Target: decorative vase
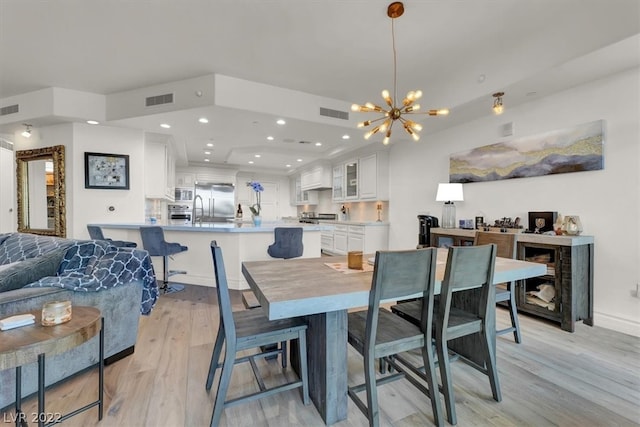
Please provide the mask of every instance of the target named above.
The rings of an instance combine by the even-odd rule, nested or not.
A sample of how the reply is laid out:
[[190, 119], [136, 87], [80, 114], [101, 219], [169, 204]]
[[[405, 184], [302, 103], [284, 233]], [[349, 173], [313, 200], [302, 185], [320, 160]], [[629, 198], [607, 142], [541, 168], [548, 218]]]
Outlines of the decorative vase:
[[261, 216], [257, 215], [253, 215], [255, 216], [252, 216], [254, 226], [257, 227], [261, 226], [262, 220]]

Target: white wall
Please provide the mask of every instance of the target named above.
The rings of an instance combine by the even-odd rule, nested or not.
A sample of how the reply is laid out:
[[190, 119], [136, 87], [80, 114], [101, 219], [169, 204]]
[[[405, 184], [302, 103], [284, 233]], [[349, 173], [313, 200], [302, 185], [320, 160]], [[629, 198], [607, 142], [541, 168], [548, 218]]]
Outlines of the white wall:
[[[71, 180], [67, 174], [67, 194], [73, 194], [72, 209], [73, 222], [68, 225], [68, 236], [78, 238], [89, 238], [86, 227], [87, 223], [102, 223], [143, 222], [145, 217], [144, 156], [144, 133], [140, 130], [75, 123], [73, 127], [73, 146], [71, 154], [67, 154], [67, 164], [71, 167], [73, 175]], [[129, 155], [130, 173], [130, 190], [116, 189], [86, 189], [84, 185], [84, 152], [90, 152]], [[108, 210], [113, 206], [113, 211]]]
[[15, 178], [16, 172], [13, 146], [0, 137], [0, 144], [5, 144], [7, 148], [0, 145], [0, 233], [14, 232], [17, 230], [16, 203], [16, 191]]
[[594, 311], [596, 325], [640, 335], [640, 299], [631, 296], [639, 280], [640, 200], [640, 140], [639, 117], [640, 69], [630, 71], [533, 101], [516, 108], [509, 108], [507, 95], [505, 99], [505, 113], [500, 116], [491, 115], [488, 104], [486, 117], [433, 135], [424, 135], [419, 144], [395, 144], [390, 152], [390, 248], [412, 248], [417, 242], [417, 213], [422, 212], [441, 217], [441, 204], [434, 201], [438, 182], [448, 182], [449, 154], [505, 140], [499, 136], [500, 126], [513, 121], [515, 133], [508, 140], [602, 119], [607, 122], [604, 150], [605, 170], [469, 184], [464, 185], [465, 202], [457, 202], [457, 219], [472, 218], [480, 213], [489, 221], [504, 217], [520, 217], [527, 226], [527, 211], [556, 211], [563, 215], [579, 215], [586, 235], [595, 235], [595, 280]]
[[[27, 139], [17, 133], [14, 137], [16, 150], [61, 145], [65, 145], [65, 172], [66, 194], [67, 238], [89, 238], [86, 228], [87, 223], [133, 222], [144, 222], [144, 166], [144, 140], [142, 131], [104, 126], [95, 126], [79, 123], [66, 123], [57, 125], [34, 128], [31, 138]], [[130, 190], [84, 189], [84, 152], [92, 152], [118, 154], [128, 154], [130, 158]], [[109, 211], [110, 206], [114, 206], [114, 211]]]

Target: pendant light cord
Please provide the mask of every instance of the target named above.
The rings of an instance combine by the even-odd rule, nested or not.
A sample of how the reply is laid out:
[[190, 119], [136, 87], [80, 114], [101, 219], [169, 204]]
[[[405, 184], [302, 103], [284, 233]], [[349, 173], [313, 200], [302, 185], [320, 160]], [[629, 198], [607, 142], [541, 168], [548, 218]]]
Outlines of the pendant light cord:
[[395, 41], [394, 20], [392, 17], [391, 22], [392, 43], [393, 57], [393, 79], [394, 83], [393, 92], [393, 105], [394, 107], [398, 105], [397, 98], [397, 66]]

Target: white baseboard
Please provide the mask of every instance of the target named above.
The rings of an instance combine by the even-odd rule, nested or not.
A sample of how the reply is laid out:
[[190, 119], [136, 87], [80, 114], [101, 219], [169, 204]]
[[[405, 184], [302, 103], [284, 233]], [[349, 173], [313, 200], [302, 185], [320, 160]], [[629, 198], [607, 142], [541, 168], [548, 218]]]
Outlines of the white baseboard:
[[600, 313], [594, 313], [594, 325], [638, 337], [640, 337], [640, 321], [636, 320], [636, 321], [631, 320]]

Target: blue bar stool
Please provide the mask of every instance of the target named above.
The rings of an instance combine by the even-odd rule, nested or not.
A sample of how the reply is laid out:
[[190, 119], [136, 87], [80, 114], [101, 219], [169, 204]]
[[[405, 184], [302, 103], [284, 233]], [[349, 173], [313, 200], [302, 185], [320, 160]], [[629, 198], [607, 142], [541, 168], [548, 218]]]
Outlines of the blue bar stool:
[[144, 249], [148, 252], [150, 256], [163, 256], [163, 283], [160, 289], [165, 293], [172, 293], [184, 290], [184, 286], [176, 284], [169, 286], [169, 277], [178, 274], [185, 274], [188, 272], [181, 270], [169, 270], [168, 265], [168, 259], [173, 255], [182, 252], [187, 251], [189, 248], [178, 243], [170, 243], [165, 240], [162, 227], [158, 226], [146, 226], [140, 227], [140, 231]]
[[113, 240], [109, 238], [104, 237], [101, 227], [97, 226], [87, 225], [87, 229], [89, 233], [91, 239], [96, 240], [101, 240], [109, 242], [112, 246], [121, 247], [136, 248], [137, 244], [134, 242], [125, 241], [117, 240]]

